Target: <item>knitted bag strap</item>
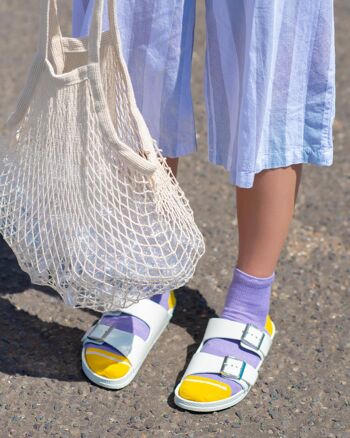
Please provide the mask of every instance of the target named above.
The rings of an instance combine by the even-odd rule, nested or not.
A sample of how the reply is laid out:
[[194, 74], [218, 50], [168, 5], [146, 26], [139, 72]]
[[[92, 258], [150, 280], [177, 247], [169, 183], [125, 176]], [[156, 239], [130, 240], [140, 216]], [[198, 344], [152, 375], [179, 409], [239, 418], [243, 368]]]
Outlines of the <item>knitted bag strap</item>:
[[38, 55], [44, 60], [48, 58], [49, 44], [53, 37], [58, 37], [60, 40], [62, 37], [61, 31], [58, 19], [57, 8], [57, 0], [42, 0], [40, 11], [40, 25], [38, 47]]
[[[44, 60], [48, 59], [50, 46], [56, 55], [54, 59], [64, 66], [64, 52], [62, 44], [62, 35], [58, 19], [57, 0], [42, 0], [40, 23], [40, 28], [38, 50], [39, 56]], [[88, 63], [100, 63], [100, 53], [102, 32], [103, 0], [95, 0], [91, 23], [88, 38]], [[114, 1], [108, 0], [109, 8], [109, 17], [114, 36], [116, 33], [114, 11]], [[56, 47], [60, 44], [60, 48]]]
[[[144, 152], [154, 152], [153, 141], [151, 136], [142, 116], [137, 107], [130, 78], [128, 74], [126, 65], [121, 52], [120, 40], [117, 25], [115, 18], [115, 0], [108, 0], [108, 7], [110, 27], [115, 54], [118, 62], [119, 71], [127, 85], [128, 95], [128, 100], [132, 109], [132, 114], [137, 124], [141, 136], [145, 141], [145, 145]], [[109, 116], [109, 111], [104, 111], [106, 117], [102, 117], [105, 135], [118, 151], [120, 156], [130, 165], [136, 170], [147, 176], [151, 176], [156, 171], [156, 164], [138, 154], [128, 145], [116, 138], [116, 134], [112, 123]], [[100, 55], [102, 32], [103, 0], [95, 0], [93, 15], [88, 38], [88, 62], [100, 64]], [[105, 100], [100, 74], [91, 81], [92, 90], [95, 94], [95, 107], [98, 108], [98, 101], [102, 107], [108, 107]], [[154, 156], [153, 159], [158, 160]]]
[[[103, 0], [95, 0], [93, 15], [88, 38], [88, 65], [96, 64], [96, 75], [90, 75], [90, 84], [94, 94], [95, 108], [99, 116], [104, 134], [123, 159], [136, 170], [149, 177], [156, 171], [155, 157], [147, 159], [142, 156], [120, 140], [117, 136], [110, 116], [104, 93], [100, 71], [100, 55], [102, 31]], [[49, 47], [52, 47], [56, 65], [62, 71], [64, 67], [64, 53], [61, 34], [57, 14], [57, 0], [42, 0], [38, 50], [27, 79], [27, 83], [18, 101], [16, 110], [6, 122], [9, 127], [14, 126], [21, 121], [30, 103], [37, 82], [48, 61]], [[140, 134], [145, 143], [144, 153], [154, 152], [152, 139], [145, 123], [137, 107], [130, 78], [127, 72], [127, 68], [121, 53], [118, 30], [116, 25], [114, 0], [108, 0], [108, 7], [112, 40], [118, 65], [119, 73], [122, 74], [128, 90], [128, 100], [131, 106], [134, 119], [137, 123]]]
[[[90, 38], [89, 41], [91, 45], [88, 50], [90, 54], [89, 57], [89, 62], [99, 62], [102, 34], [103, 1], [104, 0], [95, 0], [94, 10], [92, 18], [92, 22], [90, 26], [89, 34]], [[107, 0], [108, 7], [108, 11], [109, 29], [112, 39], [115, 48], [118, 55], [118, 60], [122, 61], [121, 46], [118, 26], [116, 18], [116, 6], [117, 0]]]
[[98, 63], [100, 62], [100, 53], [102, 33], [102, 26], [103, 4], [103, 0], [95, 0], [94, 8], [92, 16], [92, 19], [89, 32], [88, 41], [88, 62], [91, 63], [95, 62]]

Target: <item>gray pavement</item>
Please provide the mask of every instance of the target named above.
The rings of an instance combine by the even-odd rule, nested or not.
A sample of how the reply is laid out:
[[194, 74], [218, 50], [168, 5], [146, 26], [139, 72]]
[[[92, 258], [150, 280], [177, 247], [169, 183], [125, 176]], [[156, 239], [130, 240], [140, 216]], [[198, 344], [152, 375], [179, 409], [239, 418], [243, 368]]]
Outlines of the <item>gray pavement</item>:
[[[121, 392], [107, 391], [92, 385], [84, 378], [80, 368], [80, 337], [98, 316], [90, 311], [66, 309], [54, 291], [31, 285], [27, 275], [21, 271], [11, 250], [1, 240], [0, 257], [0, 437], [155, 437], [340, 437], [350, 437], [349, 304], [350, 279], [349, 250], [350, 246], [349, 217], [350, 195], [350, 39], [350, 0], [336, 0], [337, 76], [337, 115], [335, 125], [335, 156], [333, 166], [321, 168], [305, 165], [302, 185], [294, 221], [277, 270], [277, 279], [273, 289], [272, 315], [278, 330], [272, 350], [262, 369], [260, 379], [246, 399], [234, 408], [213, 414], [194, 414], [177, 409], [173, 402], [172, 391], [200, 340], [208, 318], [221, 311], [237, 250], [236, 221], [234, 213], [234, 192], [223, 169], [207, 163], [205, 117], [202, 93], [202, 72], [204, 41], [204, 2], [198, 2], [193, 81], [199, 144], [198, 153], [181, 161], [179, 178], [194, 208], [197, 221], [206, 238], [207, 251], [189, 285], [177, 292], [178, 303], [173, 321], [150, 354], [136, 379]], [[11, 109], [22, 86], [34, 50], [39, 0], [1, 0], [0, 5], [0, 123]], [[69, 9], [64, 7], [61, 11], [68, 29]]]

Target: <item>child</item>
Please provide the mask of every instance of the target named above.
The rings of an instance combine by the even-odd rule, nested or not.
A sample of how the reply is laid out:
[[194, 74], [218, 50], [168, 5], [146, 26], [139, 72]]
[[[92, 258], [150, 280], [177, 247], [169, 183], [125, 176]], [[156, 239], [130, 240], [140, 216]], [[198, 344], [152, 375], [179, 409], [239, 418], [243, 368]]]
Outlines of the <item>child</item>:
[[[335, 106], [333, 0], [316, 0], [309, 2], [298, 0], [206, 0], [207, 39], [205, 77], [205, 91], [208, 119], [209, 161], [225, 166], [236, 189], [239, 244], [237, 263], [220, 318], [212, 318], [209, 322], [203, 340], [175, 391], [175, 403], [185, 409], [206, 412], [227, 408], [243, 399], [258, 377], [258, 370], [269, 350], [276, 329], [269, 316], [270, 295], [276, 266], [292, 217], [301, 176], [302, 162], [329, 166], [333, 160], [332, 127]], [[153, 136], [157, 140], [175, 175], [179, 157], [196, 151], [195, 132], [190, 83], [195, 13], [195, 0], [114, 0], [124, 56], [130, 73], [138, 105]], [[106, 314], [85, 336], [83, 348], [83, 368], [87, 376], [97, 384], [110, 388], [122, 388], [132, 381], [155, 341], [169, 322], [175, 305], [175, 294], [171, 291], [139, 302], [124, 311]], [[87, 35], [94, 2], [90, 0], [74, 0], [73, 33], [77, 36]], [[109, 28], [106, 6], [104, 28]]]

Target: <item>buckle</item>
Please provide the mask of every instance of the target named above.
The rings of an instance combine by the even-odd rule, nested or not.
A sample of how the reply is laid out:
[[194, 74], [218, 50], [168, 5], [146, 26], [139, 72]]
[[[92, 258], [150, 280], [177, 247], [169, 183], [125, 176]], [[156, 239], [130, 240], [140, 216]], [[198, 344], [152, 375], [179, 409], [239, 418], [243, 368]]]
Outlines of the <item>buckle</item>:
[[221, 375], [232, 379], [241, 379], [243, 373], [246, 366], [246, 362], [243, 361], [231, 356], [226, 356], [224, 359], [220, 372]]
[[247, 324], [243, 332], [241, 340], [241, 343], [256, 350], [259, 350], [262, 344], [263, 340], [265, 336], [265, 333], [252, 324]]
[[107, 329], [100, 335], [96, 335], [94, 336], [93, 334], [96, 330], [98, 328], [98, 324], [91, 332], [88, 336], [88, 338], [94, 341], [101, 343], [103, 343], [108, 335], [113, 329], [113, 327], [111, 326]]

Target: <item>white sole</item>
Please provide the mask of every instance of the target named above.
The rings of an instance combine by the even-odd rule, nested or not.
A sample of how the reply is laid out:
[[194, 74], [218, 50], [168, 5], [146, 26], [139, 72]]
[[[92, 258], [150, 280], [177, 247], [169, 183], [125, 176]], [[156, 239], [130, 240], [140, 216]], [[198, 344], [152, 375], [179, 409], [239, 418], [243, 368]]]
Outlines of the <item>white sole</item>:
[[[175, 389], [174, 394], [174, 403], [179, 407], [186, 410], [197, 412], [213, 412], [223, 410], [233, 406], [237, 404], [245, 398], [249, 392], [251, 388], [246, 391], [242, 391], [238, 393], [231, 397], [213, 402], [197, 402], [185, 399], [181, 397], [178, 393], [182, 381], [181, 380]], [[276, 329], [274, 323], [272, 322], [273, 331], [271, 336], [271, 340], [273, 340], [276, 333]], [[262, 359], [259, 364], [256, 368], [258, 372], [264, 361]]]
[[122, 377], [117, 379], [108, 379], [93, 372], [89, 367], [86, 361], [85, 354], [85, 349], [83, 346], [81, 358], [82, 362], [82, 369], [86, 377], [91, 381], [97, 385], [108, 389], [112, 389], [116, 390], [121, 389], [125, 387], [132, 382], [132, 381], [136, 376], [144, 361], [153, 347], [168, 325], [173, 315], [174, 309], [173, 307], [171, 310], [168, 310], [168, 317], [159, 331], [152, 341], [150, 340], [147, 346], [147, 339], [145, 342], [145, 351], [141, 359], [136, 366], [131, 366], [130, 370]]

